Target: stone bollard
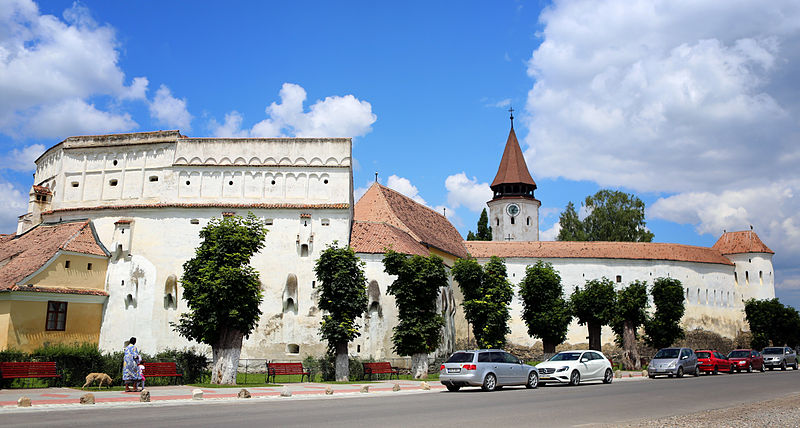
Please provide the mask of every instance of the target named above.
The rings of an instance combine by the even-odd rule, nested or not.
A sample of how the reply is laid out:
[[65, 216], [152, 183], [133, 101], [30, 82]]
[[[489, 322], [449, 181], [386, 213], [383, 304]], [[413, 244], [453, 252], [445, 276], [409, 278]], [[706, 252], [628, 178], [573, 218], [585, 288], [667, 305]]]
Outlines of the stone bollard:
[[143, 389], [140, 394], [140, 402], [150, 402], [151, 400], [151, 395], [149, 390], [147, 389]]
[[80, 404], [95, 404], [95, 398], [94, 394], [90, 393], [87, 393], [80, 397]]
[[363, 387], [362, 385], [360, 392], [363, 393], [369, 393], [369, 387], [368, 385], [364, 385]]
[[622, 371], [620, 370], [616, 370], [614, 373], [614, 377], [617, 378], [622, 378]]
[[192, 399], [195, 400], [202, 400], [203, 398], [203, 391], [200, 389], [196, 389], [192, 390]]
[[238, 398], [243, 398], [247, 399], [251, 398], [251, 393], [246, 389], [241, 389], [238, 394]]
[[333, 395], [334, 391], [332, 387], [329, 384], [325, 389], [325, 394], [328, 395]]
[[392, 389], [393, 392], [396, 392], [401, 390], [400, 384], [398, 383], [394, 383]]
[[31, 400], [29, 397], [23, 396], [18, 399], [18, 407], [31, 407]]
[[424, 381], [420, 383], [420, 386], [422, 390], [430, 390], [430, 386], [427, 381]]
[[285, 387], [281, 390], [280, 395], [282, 397], [290, 397], [292, 396], [292, 392], [286, 387]]

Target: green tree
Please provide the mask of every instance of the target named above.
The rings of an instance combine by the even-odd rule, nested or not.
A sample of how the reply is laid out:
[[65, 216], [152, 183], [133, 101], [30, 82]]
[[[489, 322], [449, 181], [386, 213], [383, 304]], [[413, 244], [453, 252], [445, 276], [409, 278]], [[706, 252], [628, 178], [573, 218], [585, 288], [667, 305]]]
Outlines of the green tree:
[[611, 324], [614, 319], [614, 311], [616, 307], [616, 295], [613, 284], [610, 279], [604, 278], [588, 280], [583, 289], [576, 287], [570, 298], [572, 312], [580, 325], [587, 325], [589, 334], [589, 348], [593, 350], [601, 350], [601, 334], [602, 326]]
[[508, 306], [513, 297], [513, 290], [507, 278], [506, 266], [503, 260], [494, 256], [482, 268], [475, 259], [460, 259], [456, 261], [452, 270], [453, 277], [458, 283], [464, 297], [463, 305], [466, 318], [471, 325], [478, 346], [482, 348], [502, 348], [505, 344], [505, 336], [509, 333], [508, 322], [510, 318]]
[[612, 327], [617, 337], [617, 341], [623, 348], [622, 364], [625, 370], [641, 370], [641, 364], [637, 346], [638, 328], [644, 324], [647, 318], [646, 310], [648, 306], [647, 286], [646, 282], [637, 280], [617, 292], [615, 318]]
[[436, 350], [441, 340], [441, 330], [444, 324], [444, 320], [437, 310], [436, 304], [441, 288], [448, 286], [447, 274], [443, 260], [435, 255], [424, 257], [418, 255], [410, 256], [390, 250], [384, 255], [383, 262], [387, 274], [396, 275], [397, 279], [387, 289], [388, 293], [395, 296], [399, 319], [392, 337], [395, 353], [412, 357], [412, 374], [415, 379], [427, 377], [428, 365], [427, 354]]
[[594, 195], [586, 198], [583, 204], [588, 214], [583, 221], [579, 219], [573, 204], [569, 203], [560, 217], [559, 221], [561, 228], [558, 239], [564, 241], [616, 241], [639, 242], [651, 242], [654, 236], [646, 227], [645, 216], [645, 204], [637, 196], [618, 191], [604, 189], [599, 191]]
[[654, 313], [645, 323], [645, 343], [657, 349], [672, 346], [676, 341], [684, 337], [684, 331], [680, 325], [680, 321], [685, 312], [684, 289], [681, 282], [677, 279], [660, 277], [655, 280], [651, 292], [655, 309]]
[[745, 312], [752, 336], [751, 346], [758, 349], [768, 346], [789, 346], [794, 347], [800, 344], [800, 315], [796, 309], [782, 304], [777, 298], [761, 300], [749, 299], [745, 304]]
[[555, 347], [566, 340], [569, 325], [572, 319], [568, 302], [564, 298], [563, 289], [559, 272], [554, 269], [551, 263], [539, 260], [535, 265], [526, 267], [526, 274], [520, 285], [519, 295], [522, 301], [523, 309], [522, 317], [528, 327], [528, 335], [542, 339], [544, 354], [550, 354], [555, 353]]
[[178, 323], [170, 323], [179, 334], [191, 340], [210, 345], [212, 349], [213, 361], [211, 382], [218, 384], [235, 384], [242, 340], [252, 332], [261, 314], [259, 307], [262, 296], [258, 272], [249, 264], [253, 255], [264, 247], [264, 241], [267, 231], [262, 221], [249, 212], [246, 218], [235, 216], [213, 219], [200, 232], [201, 243], [195, 252], [195, 257], [184, 263], [181, 281], [183, 288], [183, 299], [187, 301], [188, 312], [181, 314]]
[[489, 225], [488, 217], [486, 209], [484, 208], [481, 213], [480, 217], [477, 224], [477, 234], [470, 231], [468, 232], [467, 241], [492, 241], [492, 233], [491, 228]]
[[366, 312], [368, 301], [366, 284], [367, 280], [363, 272], [364, 262], [359, 259], [351, 248], [347, 247], [339, 248], [335, 242], [323, 251], [316, 263], [314, 269], [317, 279], [320, 284], [318, 306], [324, 313], [320, 328], [320, 333], [323, 339], [327, 341], [329, 353], [335, 353], [335, 375], [337, 381], [349, 381], [349, 370], [348, 347], [349, 342], [360, 335], [358, 326], [355, 321]]
[[580, 220], [573, 203], [569, 202], [566, 207], [565, 211], [560, 214], [559, 221], [560, 228], [557, 240], [562, 241], [585, 241], [589, 240], [585, 231], [583, 222]]

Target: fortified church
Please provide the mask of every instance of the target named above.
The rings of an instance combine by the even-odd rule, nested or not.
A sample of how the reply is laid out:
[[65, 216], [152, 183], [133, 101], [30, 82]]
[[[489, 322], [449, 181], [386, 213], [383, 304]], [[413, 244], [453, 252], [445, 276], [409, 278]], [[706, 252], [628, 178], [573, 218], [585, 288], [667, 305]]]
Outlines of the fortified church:
[[[267, 222], [266, 246], [250, 263], [260, 272], [263, 292], [262, 314], [256, 329], [244, 343], [242, 357], [292, 361], [326, 352], [317, 332], [322, 316], [316, 305], [318, 288], [312, 268], [321, 251], [334, 242], [350, 245], [365, 263], [370, 310], [361, 321], [362, 335], [350, 344], [350, 354], [379, 359], [393, 357], [391, 335], [398, 318], [394, 298], [385, 291], [395, 278], [383, 271], [382, 256], [387, 247], [406, 254], [437, 254], [451, 267], [457, 258], [474, 257], [483, 263], [494, 255], [505, 258], [510, 281], [516, 286], [524, 276], [525, 268], [539, 260], [550, 261], [560, 273], [568, 295], [576, 285], [604, 276], [623, 286], [631, 281], [667, 276], [680, 279], [686, 289], [685, 328], [704, 328], [730, 337], [745, 328], [742, 300], [774, 298], [772, 252], [753, 231], [724, 233], [712, 248], [662, 243], [569, 242], [539, 242], [537, 186], [527, 167], [512, 125], [488, 203], [493, 234], [493, 242], [466, 242], [444, 216], [376, 182], [357, 202], [353, 200], [352, 142], [349, 138], [190, 138], [173, 131], [70, 137], [50, 148], [38, 158], [27, 212], [20, 215], [16, 234], [0, 235], [0, 347], [31, 351], [45, 343], [96, 342], [105, 351], [119, 350], [127, 338], [136, 335], [144, 352], [198, 345], [178, 336], [170, 326], [186, 308], [180, 284], [183, 263], [192, 257], [200, 242], [198, 232], [214, 217], [253, 213]], [[460, 305], [463, 299], [453, 280], [441, 289], [437, 304], [446, 321], [439, 353], [445, 353], [471, 334]], [[510, 343], [533, 344], [521, 319], [522, 305], [516, 296], [512, 303]], [[586, 327], [571, 325], [568, 342], [586, 342]], [[610, 331], [604, 331], [604, 340], [611, 341]]]

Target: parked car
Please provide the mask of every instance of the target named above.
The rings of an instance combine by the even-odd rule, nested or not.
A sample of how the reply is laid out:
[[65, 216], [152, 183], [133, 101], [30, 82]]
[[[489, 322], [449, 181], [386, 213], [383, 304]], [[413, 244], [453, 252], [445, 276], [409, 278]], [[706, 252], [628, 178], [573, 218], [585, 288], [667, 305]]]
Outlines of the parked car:
[[694, 350], [699, 363], [699, 368], [701, 372], [711, 373], [714, 375], [721, 371], [729, 373], [733, 373], [733, 366], [727, 357], [715, 350]]
[[759, 370], [764, 373], [764, 359], [758, 351], [751, 349], [737, 349], [732, 351], [727, 355], [728, 359], [733, 365], [737, 372], [740, 372], [745, 370], [749, 373], [755, 370]]
[[524, 385], [528, 388], [537, 388], [539, 381], [538, 373], [534, 367], [523, 363], [516, 357], [501, 350], [484, 349], [480, 350], [464, 350], [453, 353], [447, 361], [440, 366], [439, 379], [442, 384], [446, 386], [449, 391], [454, 392], [465, 386], [479, 386], [485, 391], [492, 391], [508, 385]]
[[600, 352], [591, 350], [579, 351], [563, 351], [553, 356], [549, 360], [536, 365], [540, 382], [567, 383], [574, 386], [586, 381], [601, 381], [605, 383], [611, 383], [613, 379], [613, 373], [610, 361]]
[[648, 376], [653, 379], [658, 375], [666, 375], [670, 377], [676, 376], [680, 379], [686, 373], [694, 374], [696, 377], [700, 374], [698, 367], [698, 361], [694, 352], [688, 348], [665, 348], [658, 351], [653, 358], [648, 366]]
[[787, 366], [791, 366], [794, 370], [798, 370], [798, 362], [796, 353], [791, 347], [768, 347], [763, 349], [762, 353], [765, 366], [771, 370], [778, 367], [782, 370], [786, 370]]

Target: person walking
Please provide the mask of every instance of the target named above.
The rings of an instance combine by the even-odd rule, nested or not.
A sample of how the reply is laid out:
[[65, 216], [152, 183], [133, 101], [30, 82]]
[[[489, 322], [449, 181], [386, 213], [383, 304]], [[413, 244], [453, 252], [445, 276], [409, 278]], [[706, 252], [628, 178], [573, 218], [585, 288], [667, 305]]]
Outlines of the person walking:
[[137, 347], [135, 346], [136, 342], [136, 338], [132, 337], [129, 342], [129, 343], [124, 349], [123, 374], [123, 382], [125, 386], [125, 392], [131, 392], [130, 387], [132, 384], [134, 388], [134, 392], [136, 391], [137, 385], [141, 378], [140, 372], [138, 367], [141, 360]]

